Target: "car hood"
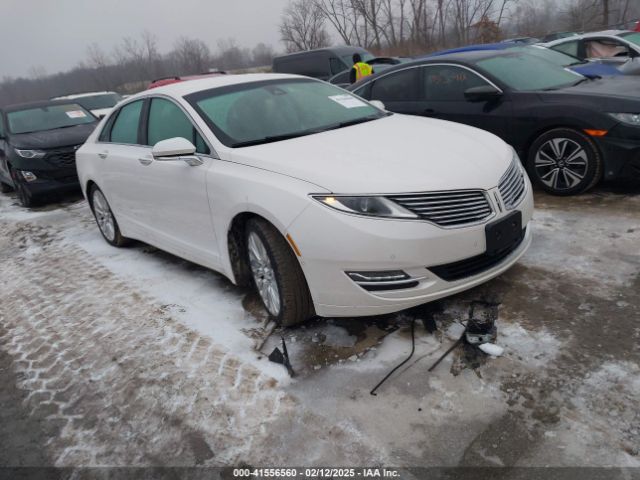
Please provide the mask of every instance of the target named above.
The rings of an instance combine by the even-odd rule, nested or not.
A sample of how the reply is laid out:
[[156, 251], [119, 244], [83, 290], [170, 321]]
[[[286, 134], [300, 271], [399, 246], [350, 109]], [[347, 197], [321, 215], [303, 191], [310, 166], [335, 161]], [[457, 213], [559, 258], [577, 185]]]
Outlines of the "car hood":
[[640, 107], [640, 83], [637, 78], [632, 75], [621, 75], [616, 77], [610, 77], [587, 81], [574, 86], [546, 92], [540, 92], [545, 101], [563, 101], [569, 97], [574, 97], [581, 102], [585, 100], [591, 100], [600, 108], [604, 111], [615, 112], [637, 112]]
[[48, 149], [74, 145], [83, 144], [94, 129], [98, 122], [93, 123], [78, 125], [69, 127], [30, 133], [18, 134], [11, 134], [10, 142], [13, 147], [27, 149]]
[[230, 150], [229, 157], [233, 161], [298, 178], [317, 185], [334, 193], [396, 193], [478, 188], [487, 189], [495, 187], [511, 162], [513, 149], [496, 136], [478, 129], [445, 121], [395, 114], [378, 120], [289, 140]]

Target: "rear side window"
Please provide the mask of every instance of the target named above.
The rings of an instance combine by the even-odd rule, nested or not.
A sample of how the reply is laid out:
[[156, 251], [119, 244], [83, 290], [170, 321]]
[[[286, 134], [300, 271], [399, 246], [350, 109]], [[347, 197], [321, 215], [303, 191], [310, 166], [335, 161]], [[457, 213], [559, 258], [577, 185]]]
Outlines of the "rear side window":
[[168, 100], [158, 98], [154, 98], [151, 102], [148, 121], [148, 144], [152, 146], [160, 141], [176, 137], [181, 137], [187, 139], [195, 145], [197, 153], [206, 154], [210, 153], [209, 149], [203, 139], [184, 112], [176, 105], [172, 102]]
[[415, 101], [419, 100], [418, 86], [419, 68], [410, 68], [387, 75], [372, 83], [370, 98], [372, 99], [379, 100], [383, 102], [398, 102]]
[[564, 43], [552, 47], [553, 50], [556, 50], [574, 57], [578, 57], [579, 49], [579, 41], [572, 41]]
[[143, 104], [143, 99], [135, 102], [128, 104], [121, 108], [111, 129], [110, 136], [110, 141], [115, 143], [132, 144], [138, 144], [138, 131], [140, 118]]
[[474, 73], [466, 69], [458, 67], [443, 65], [423, 67], [423, 88], [425, 92], [425, 98], [429, 101], [466, 101], [464, 93], [467, 89], [482, 86], [488, 84], [484, 80]]
[[334, 75], [341, 72], [346, 69], [348, 68], [340, 59], [334, 58], [330, 58], [330, 65], [331, 73]]

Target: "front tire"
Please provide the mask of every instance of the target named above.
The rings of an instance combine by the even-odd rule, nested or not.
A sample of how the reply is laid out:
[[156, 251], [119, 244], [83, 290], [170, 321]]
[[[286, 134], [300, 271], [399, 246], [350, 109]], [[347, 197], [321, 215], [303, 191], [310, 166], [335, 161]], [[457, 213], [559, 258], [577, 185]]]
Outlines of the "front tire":
[[100, 189], [94, 185], [89, 192], [90, 205], [100, 231], [104, 239], [111, 245], [117, 247], [125, 246], [129, 240], [121, 234], [118, 224], [104, 195]]
[[543, 134], [535, 140], [529, 151], [527, 167], [531, 179], [544, 190], [555, 195], [565, 196], [583, 193], [595, 186], [600, 180], [602, 176], [603, 166], [602, 156], [592, 139], [585, 134], [573, 129], [565, 128], [557, 128]]
[[275, 322], [283, 326], [290, 326], [303, 322], [314, 315], [313, 305], [307, 283], [299, 263], [289, 245], [277, 229], [265, 220], [259, 219], [252, 219], [247, 222], [246, 231], [246, 237], [247, 255], [254, 283], [266, 309]]
[[2, 182], [0, 182], [0, 193], [1, 193], [5, 194], [10, 192], [13, 190], [11, 186]]

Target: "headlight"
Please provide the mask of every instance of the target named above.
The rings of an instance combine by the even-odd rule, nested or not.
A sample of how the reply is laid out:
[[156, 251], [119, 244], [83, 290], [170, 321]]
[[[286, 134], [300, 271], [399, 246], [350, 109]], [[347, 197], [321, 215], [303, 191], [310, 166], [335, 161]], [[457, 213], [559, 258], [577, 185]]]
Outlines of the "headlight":
[[341, 211], [349, 213], [370, 216], [392, 218], [418, 218], [417, 215], [384, 197], [372, 196], [311, 196], [316, 200], [331, 208]]
[[32, 159], [41, 158], [45, 156], [46, 152], [41, 151], [37, 150], [25, 150], [14, 148], [15, 152], [21, 157], [27, 159]]
[[623, 123], [635, 126], [640, 126], [640, 113], [609, 113], [610, 116]]

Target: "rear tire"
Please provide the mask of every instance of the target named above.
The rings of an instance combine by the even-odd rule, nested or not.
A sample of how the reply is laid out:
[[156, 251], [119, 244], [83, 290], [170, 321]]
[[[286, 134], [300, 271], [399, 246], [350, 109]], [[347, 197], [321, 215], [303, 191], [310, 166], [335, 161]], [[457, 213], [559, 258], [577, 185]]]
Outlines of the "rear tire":
[[307, 283], [299, 263], [291, 247], [277, 229], [267, 221], [255, 218], [248, 221], [246, 227], [246, 243], [248, 260], [251, 270], [253, 281], [266, 309], [275, 322], [283, 326], [291, 326], [302, 322], [315, 315], [312, 301]]
[[25, 208], [31, 208], [34, 204], [34, 196], [29, 190], [24, 180], [21, 176], [17, 171], [10, 167], [10, 174], [14, 184], [14, 189], [16, 193], [19, 203]]
[[580, 194], [594, 187], [602, 179], [603, 165], [602, 157], [592, 138], [576, 130], [568, 128], [558, 128], [546, 132], [536, 139], [529, 150], [527, 168], [530, 177], [536, 184], [549, 193], [561, 196]]
[[89, 191], [89, 196], [90, 206], [99, 229], [104, 239], [111, 245], [117, 247], [122, 247], [131, 241], [122, 236], [118, 224], [104, 195], [97, 186], [93, 185]]

